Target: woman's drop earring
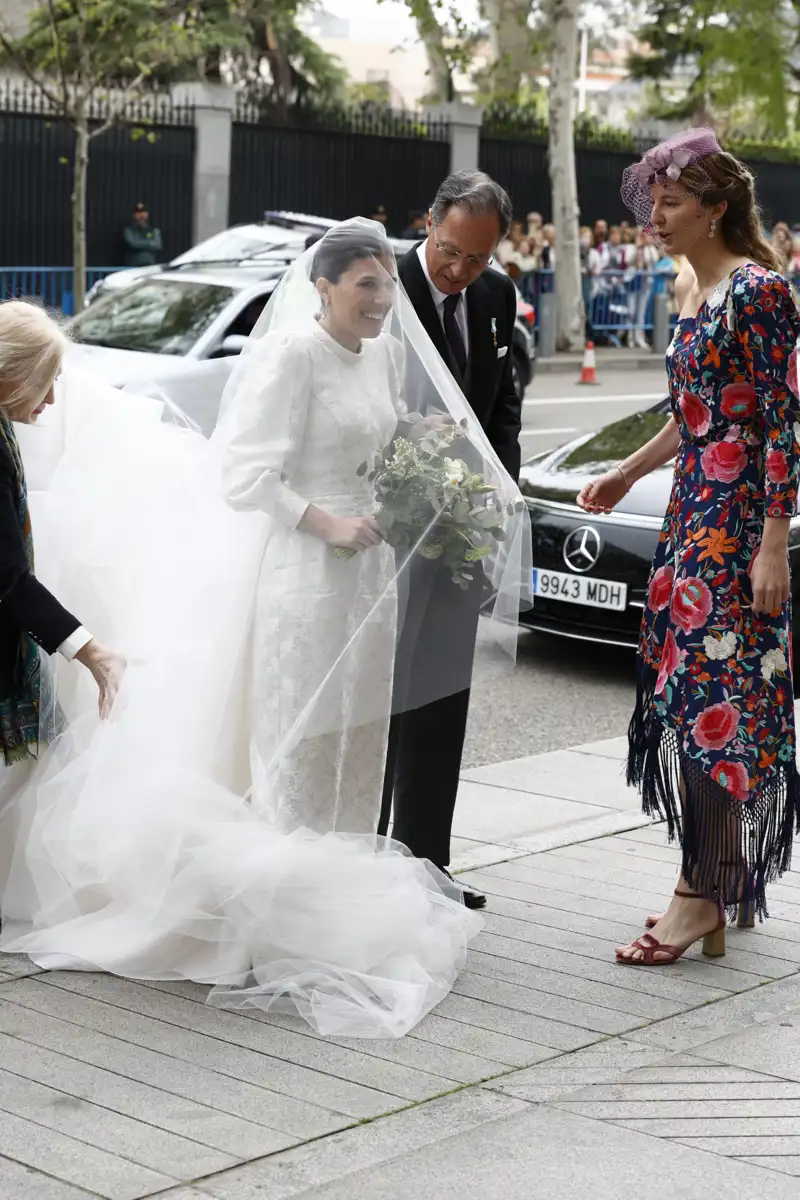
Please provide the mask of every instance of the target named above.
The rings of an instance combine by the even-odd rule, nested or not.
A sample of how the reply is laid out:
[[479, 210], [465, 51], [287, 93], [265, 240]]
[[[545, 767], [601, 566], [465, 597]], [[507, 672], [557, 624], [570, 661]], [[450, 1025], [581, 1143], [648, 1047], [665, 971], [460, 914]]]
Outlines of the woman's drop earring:
[[713, 239], [716, 234], [716, 226], [717, 224], [716, 219], [712, 219], [709, 229], [708, 236], [709, 239]]

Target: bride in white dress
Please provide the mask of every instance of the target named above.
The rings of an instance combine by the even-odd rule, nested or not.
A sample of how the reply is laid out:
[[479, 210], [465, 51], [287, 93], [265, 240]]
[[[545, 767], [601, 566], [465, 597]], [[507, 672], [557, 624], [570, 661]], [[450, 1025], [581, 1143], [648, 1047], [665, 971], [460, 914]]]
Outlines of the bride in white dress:
[[[209, 442], [187, 427], [162, 421], [159, 406], [66, 373], [59, 390], [62, 419], [78, 404], [91, 413], [68, 439], [34, 516], [44, 556], [37, 570], [99, 638], [125, 652], [129, 666], [111, 720], [98, 722], [95, 699], [66, 668], [57, 680], [64, 726], [19, 801], [24, 826], [2, 901], [1, 951], [24, 953], [47, 969], [100, 970], [140, 979], [186, 979], [213, 985], [209, 1003], [299, 1014], [321, 1034], [397, 1038], [414, 1026], [450, 990], [480, 923], [438, 871], [374, 835], [380, 801], [397, 619], [397, 568], [374, 520], [371, 487], [357, 470], [397, 433], [430, 418], [406, 413], [402, 399], [409, 362], [425, 379], [431, 407], [469, 425], [470, 461], [479, 461], [502, 501], [505, 538], [485, 570], [497, 597], [486, 627], [513, 649], [520, 598], [529, 586], [529, 527], [524, 506], [395, 281], [388, 243], [372, 223], [356, 221], [339, 226], [289, 271], [230, 381], [217, 430]], [[337, 274], [338, 251], [355, 236], [363, 251]]]
[[[407, 416], [402, 403], [403, 347], [384, 327], [394, 302], [394, 263], [385, 239], [353, 223], [333, 231], [316, 246], [309, 272], [316, 294], [295, 296], [294, 306], [271, 312], [268, 332], [253, 342], [252, 352], [230, 387], [233, 398], [219, 427], [226, 495], [233, 507], [267, 512], [272, 520], [259, 577], [254, 632], [253, 729], [251, 756], [254, 789], [265, 817], [285, 832], [304, 826], [320, 832], [374, 833], [385, 760], [396, 632], [395, 560], [372, 515], [373, 488], [358, 467], [388, 445]], [[359, 551], [354, 558], [336, 557], [336, 546]], [[315, 321], [307, 306], [310, 299], [318, 310]], [[322, 684], [311, 711], [303, 711]]]

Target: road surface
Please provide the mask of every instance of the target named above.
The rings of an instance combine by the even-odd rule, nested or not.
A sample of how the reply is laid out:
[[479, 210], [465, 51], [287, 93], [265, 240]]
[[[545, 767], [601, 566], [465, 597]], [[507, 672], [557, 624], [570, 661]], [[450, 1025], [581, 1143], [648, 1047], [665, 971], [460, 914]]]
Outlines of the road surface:
[[[517, 663], [513, 671], [491, 645], [479, 644], [464, 765], [474, 766], [523, 756], [626, 733], [634, 698], [634, 654], [629, 651], [568, 641], [525, 631], [521, 636]], [[579, 387], [572, 375], [540, 375], [530, 388], [523, 408], [522, 459], [654, 404], [665, 395], [666, 373], [660, 366], [650, 370], [605, 370], [599, 354], [598, 387]]]

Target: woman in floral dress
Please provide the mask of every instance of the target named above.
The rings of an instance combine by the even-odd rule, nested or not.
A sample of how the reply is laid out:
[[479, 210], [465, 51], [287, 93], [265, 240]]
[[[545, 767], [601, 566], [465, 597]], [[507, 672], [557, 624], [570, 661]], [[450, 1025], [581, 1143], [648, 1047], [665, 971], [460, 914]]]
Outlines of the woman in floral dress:
[[796, 356], [800, 319], [793, 294], [762, 234], [751, 174], [739, 161], [721, 151], [711, 130], [692, 130], [658, 146], [626, 173], [622, 194], [642, 225], [651, 226], [669, 254], [685, 254], [691, 268], [679, 279], [680, 315], [667, 358], [672, 414], [664, 430], [617, 468], [586, 486], [577, 502], [589, 512], [608, 512], [641, 476], [675, 458], [673, 491], [655, 557], [641, 633], [636, 707], [629, 732], [628, 780], [642, 787], [644, 812], [663, 818], [682, 844], [682, 875], [666, 913], [649, 921], [653, 930], [617, 952], [618, 962], [650, 965], [672, 963], [700, 937], [707, 955], [724, 955], [725, 908], [744, 903], [766, 916], [765, 885], [789, 867], [795, 819], [800, 813], [800, 785], [795, 760], [788, 546], [789, 521], [796, 511], [800, 457], [794, 423], [800, 419]]

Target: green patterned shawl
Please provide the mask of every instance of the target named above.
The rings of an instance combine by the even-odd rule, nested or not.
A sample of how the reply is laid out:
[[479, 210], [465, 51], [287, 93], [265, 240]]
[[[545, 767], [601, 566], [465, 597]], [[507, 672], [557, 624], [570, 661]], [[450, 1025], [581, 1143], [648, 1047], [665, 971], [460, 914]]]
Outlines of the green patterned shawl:
[[[19, 638], [13, 691], [8, 695], [0, 695], [0, 741], [5, 764], [10, 765], [36, 756], [38, 748], [41, 675], [38, 645], [23, 631]], [[0, 413], [0, 439], [10, 455], [14, 468], [17, 514], [31, 571], [34, 567], [33, 541], [25, 478], [18, 442], [11, 423], [4, 414]]]

